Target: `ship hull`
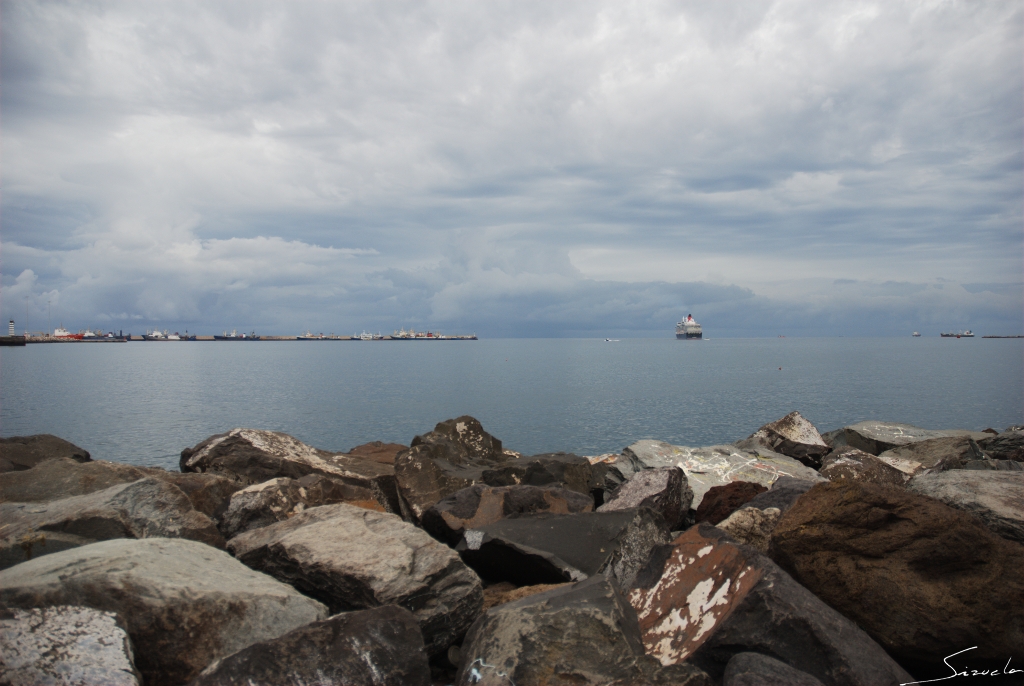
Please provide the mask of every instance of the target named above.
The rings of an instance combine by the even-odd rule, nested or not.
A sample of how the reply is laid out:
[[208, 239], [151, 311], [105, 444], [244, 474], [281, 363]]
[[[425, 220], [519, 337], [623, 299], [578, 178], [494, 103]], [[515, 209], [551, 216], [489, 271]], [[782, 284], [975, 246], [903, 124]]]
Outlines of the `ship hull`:
[[676, 338], [679, 340], [702, 340], [702, 332], [698, 332], [696, 333], [676, 333]]

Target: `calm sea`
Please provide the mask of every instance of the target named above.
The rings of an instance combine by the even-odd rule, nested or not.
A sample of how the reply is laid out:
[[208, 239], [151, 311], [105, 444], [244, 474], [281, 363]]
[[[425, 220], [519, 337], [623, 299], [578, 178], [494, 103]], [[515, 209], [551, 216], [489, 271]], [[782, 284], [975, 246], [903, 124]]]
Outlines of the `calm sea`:
[[373, 440], [406, 443], [444, 419], [472, 414], [507, 447], [528, 454], [561, 450], [590, 455], [618, 451], [638, 439], [653, 438], [690, 446], [730, 442], [747, 436], [763, 424], [797, 409], [823, 431], [868, 419], [902, 422], [929, 428], [1000, 429], [1023, 422], [1024, 408], [1024, 340], [911, 338], [901, 339], [725, 339], [687, 342], [670, 339], [625, 339], [617, 342], [583, 339], [516, 339], [471, 341], [287, 342], [131, 342], [124, 344], [54, 344], [0, 349], [0, 432], [4, 436], [52, 433], [88, 449], [95, 458], [177, 469], [179, 451], [215, 433], [242, 426], [283, 431], [319, 448], [340, 452]]

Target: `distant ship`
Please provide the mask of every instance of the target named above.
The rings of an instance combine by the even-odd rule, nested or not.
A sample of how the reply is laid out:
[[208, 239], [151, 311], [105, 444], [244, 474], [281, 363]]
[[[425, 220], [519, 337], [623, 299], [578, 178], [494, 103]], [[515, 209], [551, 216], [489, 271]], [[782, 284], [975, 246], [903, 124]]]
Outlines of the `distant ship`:
[[940, 337], [959, 338], [967, 338], [974, 337], [973, 331], [969, 330], [960, 332], [956, 332], [940, 333]]
[[912, 337], [921, 337], [921, 335], [919, 332], [915, 331], [912, 333]]
[[702, 339], [702, 327], [693, 319], [692, 314], [688, 314], [685, 319], [677, 323], [676, 328], [676, 338], [685, 340], [698, 339]]
[[223, 335], [215, 335], [213, 340], [238, 341], [255, 341], [260, 340], [261, 336], [256, 336], [254, 332], [247, 334], [246, 333], [238, 334], [236, 330], [233, 330], [229, 335], [226, 331]]

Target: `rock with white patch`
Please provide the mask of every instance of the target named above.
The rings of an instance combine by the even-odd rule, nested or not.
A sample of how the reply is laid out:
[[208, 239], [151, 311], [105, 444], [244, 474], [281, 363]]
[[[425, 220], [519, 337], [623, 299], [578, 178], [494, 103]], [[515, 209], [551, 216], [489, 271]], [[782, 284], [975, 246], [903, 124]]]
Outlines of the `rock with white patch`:
[[771, 533], [781, 516], [781, 511], [777, 508], [771, 507], [763, 510], [751, 507], [736, 510], [727, 518], [715, 526], [724, 531], [737, 541], [755, 548], [763, 553], [767, 553], [770, 541]]
[[678, 537], [675, 541], [654, 551], [647, 566], [637, 576], [628, 597], [638, 616], [646, 652], [666, 665], [690, 661], [720, 681], [731, 656], [744, 652], [759, 652], [772, 655], [826, 683], [842, 686], [894, 686], [914, 680], [863, 631], [810, 593], [772, 562], [752, 548], [736, 544], [724, 532], [708, 524], [699, 524]]
[[15, 609], [0, 619], [0, 682], [6, 686], [88, 686], [94, 684], [108, 686], [140, 686], [142, 677], [135, 668], [131, 642], [123, 624], [114, 613], [73, 606], [56, 606], [47, 608]]
[[907, 485], [908, 490], [933, 498], [953, 507], [975, 514], [994, 532], [1005, 538], [1024, 543], [1024, 475], [1020, 472], [994, 471], [951, 470], [943, 472], [914, 477]]
[[894, 466], [887, 461], [858, 449], [843, 445], [827, 455], [822, 461], [820, 473], [832, 482], [841, 479], [847, 479], [855, 481], [865, 481], [894, 486], [904, 486], [910, 477], [909, 473]]
[[972, 438], [976, 441], [990, 438], [989, 434], [958, 429], [948, 430], [932, 430], [905, 424], [869, 420], [828, 432], [822, 438], [834, 449], [844, 446], [852, 447], [874, 455], [879, 455], [887, 450], [922, 441], [938, 438], [964, 436]]
[[693, 498], [693, 491], [689, 486], [684, 472], [680, 469], [673, 467], [647, 470], [638, 473], [611, 493], [606, 502], [596, 510], [600, 512], [647, 507], [660, 513], [665, 520], [670, 530], [682, 528]]
[[741, 449], [732, 445], [720, 445], [697, 448], [672, 445], [662, 441], [650, 440], [641, 440], [624, 449], [647, 468], [678, 467], [684, 471], [694, 496], [691, 508], [698, 508], [706, 492], [712, 487], [726, 484], [735, 481], [748, 481], [770, 487], [779, 477], [786, 476], [815, 481], [825, 480], [817, 472], [794, 459], [763, 448]]
[[251, 686], [255, 684], [337, 686], [367, 685], [378, 686], [430, 686], [431, 674], [422, 636], [416, 620], [408, 610], [393, 604], [376, 608], [343, 613], [293, 630], [275, 639], [258, 643], [211, 664], [189, 686]]
[[775, 452], [794, 458], [807, 465], [816, 468], [821, 464], [821, 458], [831, 450], [812, 423], [805, 418], [798, 411], [794, 411], [782, 418], [763, 426], [746, 439], [759, 444]]

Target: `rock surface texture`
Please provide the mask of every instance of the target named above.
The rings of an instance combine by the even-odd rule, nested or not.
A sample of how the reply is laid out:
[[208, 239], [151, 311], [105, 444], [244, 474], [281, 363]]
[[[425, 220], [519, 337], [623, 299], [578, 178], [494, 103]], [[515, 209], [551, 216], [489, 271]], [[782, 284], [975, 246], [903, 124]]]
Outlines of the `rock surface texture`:
[[846, 479], [857, 481], [865, 481], [884, 485], [897, 486], [903, 486], [911, 475], [898, 469], [888, 462], [861, 450], [847, 446], [841, 446], [824, 458], [819, 473], [831, 481]]
[[297, 479], [310, 474], [319, 474], [359, 491], [360, 500], [375, 500], [385, 511], [398, 513], [399, 505], [393, 467], [375, 461], [319, 450], [283, 433], [256, 429], [237, 428], [226, 433], [213, 436], [192, 447], [182, 451], [180, 462], [181, 471], [219, 474], [240, 482], [243, 486], [261, 483], [279, 477]]
[[723, 686], [824, 686], [821, 681], [806, 673], [795, 669], [776, 659], [759, 653], [741, 653], [734, 656], [729, 662], [724, 673]]
[[679, 686], [712, 686], [708, 676], [688, 665], [665, 668], [645, 655], [633, 609], [609, 580], [599, 577], [494, 607], [477, 620], [470, 630], [462, 647], [459, 673], [456, 682], [459, 686], [499, 686], [537, 684], [617, 684], [621, 686], [672, 684]]
[[710, 488], [705, 495], [695, 515], [696, 523], [705, 522], [713, 524], [718, 524], [756, 496], [768, 490], [764, 485], [747, 481], [735, 481], [730, 483]]
[[987, 438], [978, 441], [978, 445], [989, 458], [994, 459], [1018, 461], [1024, 461], [1024, 431], [1009, 431]]
[[690, 661], [720, 681], [728, 663], [737, 653], [756, 652], [772, 656], [831, 685], [892, 686], [913, 681], [864, 631], [819, 600], [766, 557], [749, 547], [737, 545], [725, 533], [708, 524], [699, 524], [653, 554], [648, 564], [638, 575], [628, 599], [637, 611], [643, 641], [648, 653], [666, 665]]
[[342, 504], [310, 508], [287, 520], [241, 534], [230, 540], [227, 547], [244, 564], [291, 584], [300, 591], [323, 602], [335, 613], [392, 604], [404, 607], [412, 612], [421, 628], [428, 651], [432, 656], [445, 650], [460, 639], [482, 607], [482, 585], [477, 575], [462, 562], [456, 553], [421, 530], [393, 515]]
[[117, 539], [52, 554], [0, 571], [0, 603], [13, 608], [32, 608], [65, 605], [85, 606], [118, 614], [124, 621], [135, 650], [135, 662], [147, 686], [185, 683], [214, 661], [262, 640], [272, 639], [295, 628], [326, 617], [326, 607], [274, 579], [251, 570], [224, 552], [197, 542], [179, 539]]
[[344, 613], [297, 628], [275, 639], [254, 644], [209, 666], [189, 686], [194, 686], [311, 685], [322, 686], [430, 686], [430, 668], [418, 624], [408, 610], [392, 605]]
[[568, 453], [551, 453], [520, 458], [502, 465], [484, 470], [481, 475], [481, 480], [489, 485], [496, 486], [507, 486], [520, 484], [538, 486], [559, 486], [588, 496], [603, 486], [603, 480], [599, 479], [597, 471], [587, 458]]
[[1005, 538], [1024, 543], [1024, 474], [1019, 472], [951, 470], [946, 472], [917, 476], [906, 485], [909, 490], [938, 500], [948, 505], [977, 515], [992, 531]]
[[423, 515], [421, 524], [426, 531], [439, 540], [453, 546], [458, 544], [466, 529], [478, 528], [506, 518], [544, 512], [555, 514], [570, 514], [593, 511], [593, 502], [590, 496], [559, 487], [541, 487], [524, 485], [497, 487], [478, 484], [456, 492], [431, 506]]
[[91, 458], [89, 452], [61, 438], [48, 434], [0, 438], [0, 473], [26, 470], [50, 459], [67, 458], [80, 462], [88, 462]]
[[751, 507], [736, 510], [726, 519], [715, 526], [720, 529], [742, 544], [749, 545], [763, 553], [767, 553], [771, 534], [781, 516], [780, 510], [774, 507], [763, 510]]
[[821, 458], [831, 450], [814, 426], [797, 412], [795, 411], [782, 418], [761, 427], [747, 439], [755, 441], [772, 451], [794, 458], [807, 465], [815, 468], [821, 465]]
[[610, 493], [605, 503], [597, 509], [601, 512], [646, 507], [661, 514], [670, 530], [681, 528], [684, 524], [693, 499], [693, 493], [682, 470], [674, 467], [643, 470]]
[[180, 489], [166, 482], [148, 478], [126, 484], [122, 484], [89, 494], [41, 503], [0, 502], [0, 570], [32, 558], [104, 540], [119, 538], [186, 538], [223, 549], [225, 543], [212, 519], [194, 510], [191, 502]]
[[356, 446], [349, 451], [347, 455], [380, 463], [393, 465], [397, 454], [408, 449], [408, 446], [392, 443], [386, 443], [379, 441], [373, 441], [373, 442]]
[[141, 678], [134, 665], [131, 642], [122, 623], [115, 614], [83, 607], [57, 606], [46, 608], [12, 610], [8, 618], [0, 618], [0, 682], [6, 686], [140, 686]]
[[757, 495], [745, 504], [743, 508], [755, 508], [764, 510], [770, 508], [777, 508], [783, 513], [791, 507], [797, 500], [801, 496], [822, 480], [813, 481], [789, 477], [781, 477], [765, 492]]
[[872, 484], [843, 481], [820, 485], [809, 491], [785, 514], [773, 532], [770, 553], [775, 560], [809, 590], [860, 626], [921, 680], [938, 668], [944, 671], [943, 658], [971, 646], [979, 647], [964, 658], [982, 665], [1002, 664], [1024, 644], [1024, 576], [1024, 547], [990, 532], [975, 516], [914, 492]]
[[984, 455], [972, 437], [968, 436], [952, 436], [919, 441], [891, 449], [881, 453], [877, 458], [910, 476], [961, 468], [965, 461], [985, 459]]
[[888, 450], [920, 441], [943, 437], [966, 436], [978, 440], [989, 438], [988, 434], [963, 430], [931, 430], [905, 424], [869, 420], [829, 432], [823, 435], [823, 439], [834, 449], [843, 446], [853, 447], [877, 456]]
[[753, 450], [741, 449], [731, 445], [722, 445], [699, 448], [676, 446], [660, 441], [642, 440], [631, 445], [625, 450], [648, 468], [679, 466], [686, 474], [688, 483], [695, 494], [691, 507], [697, 509], [706, 493], [710, 488], [736, 481], [748, 481], [768, 487], [783, 475], [810, 480], [824, 480], [816, 471], [787, 456], [776, 454], [766, 450], [758, 452]]

